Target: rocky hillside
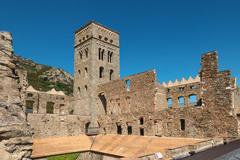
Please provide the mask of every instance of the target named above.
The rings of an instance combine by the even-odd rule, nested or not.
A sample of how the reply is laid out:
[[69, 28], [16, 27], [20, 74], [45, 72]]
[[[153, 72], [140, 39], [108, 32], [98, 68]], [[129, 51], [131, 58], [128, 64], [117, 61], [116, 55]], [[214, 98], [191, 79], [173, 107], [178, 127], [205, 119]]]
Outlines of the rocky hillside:
[[36, 89], [42, 91], [47, 91], [53, 88], [54, 88], [58, 91], [60, 90], [64, 91], [66, 95], [71, 95], [73, 91], [73, 79], [72, 75], [68, 73], [61, 69], [52, 67], [50, 66], [39, 64], [31, 60], [23, 58], [19, 56], [15, 56], [15, 60], [18, 67], [19, 68], [27, 71], [27, 76], [28, 84], [32, 86]]

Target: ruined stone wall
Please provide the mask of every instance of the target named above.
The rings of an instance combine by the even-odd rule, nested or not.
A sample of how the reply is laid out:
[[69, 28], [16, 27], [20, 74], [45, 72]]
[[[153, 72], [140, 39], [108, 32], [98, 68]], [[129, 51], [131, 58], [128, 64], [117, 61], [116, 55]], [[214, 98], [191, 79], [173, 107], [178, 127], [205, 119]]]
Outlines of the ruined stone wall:
[[[172, 101], [172, 105], [167, 107], [179, 108], [178, 107], [194, 106], [201, 105], [201, 86], [199, 82], [195, 82], [197, 83], [189, 83], [187, 84], [170, 87], [167, 88], [167, 97], [168, 101], [170, 98]], [[191, 96], [196, 96], [196, 101], [191, 101]]]
[[10, 32], [0, 32], [0, 83], [1, 81], [0, 88], [0, 159], [7, 160], [12, 159], [16, 160], [20, 160], [24, 159], [26, 160], [30, 160], [31, 153], [32, 149], [32, 134], [31, 129], [26, 120], [26, 116], [23, 110], [20, 98], [20, 91], [19, 76], [16, 71], [16, 66], [14, 63], [12, 56], [13, 56], [12, 39]]
[[98, 86], [98, 90], [97, 91], [98, 95], [97, 106], [97, 111], [103, 114], [114, 115], [119, 115], [129, 113], [140, 113], [153, 112], [155, 109], [155, 95], [157, 91], [155, 71], [150, 71], [148, 72], [142, 73], [127, 77], [121, 80], [115, 80]]
[[32, 113], [35, 113], [46, 114], [47, 110], [47, 104], [48, 102], [52, 102], [54, 103], [53, 110], [53, 114], [69, 114], [70, 110], [69, 111], [70, 105], [70, 100], [72, 100], [71, 97], [65, 95], [49, 94], [45, 92], [34, 92], [26, 91], [24, 92], [25, 106], [27, 106], [27, 102], [33, 102], [33, 109]]
[[[99, 93], [102, 92], [105, 96], [107, 101], [106, 105], [107, 115], [103, 115], [99, 117], [98, 122], [100, 123], [101, 133], [126, 134], [168, 136], [199, 137], [211, 137], [218, 136], [225, 137], [238, 135], [238, 122], [236, 117], [233, 113], [233, 100], [232, 98], [234, 86], [232, 84], [232, 80], [230, 71], [218, 71], [217, 55], [215, 52], [203, 55], [202, 60], [202, 68], [200, 74], [201, 82], [191, 83], [183, 85], [166, 88], [165, 92], [167, 96], [158, 98], [159, 84], [156, 85], [153, 72], [147, 72], [138, 77], [134, 75], [135, 81], [140, 82], [141, 86], [138, 90], [133, 90], [132, 94], [129, 94], [124, 86], [124, 81], [115, 81], [111, 82], [113, 87], [109, 83], [99, 86]], [[181, 108], [175, 101], [172, 107], [161, 108], [160, 103], [156, 102], [156, 98], [163, 102], [170, 97], [177, 101], [177, 97], [182, 96], [186, 98], [193, 94], [198, 96], [198, 103], [202, 98], [203, 105], [199, 103], [192, 105], [187, 101], [185, 103]], [[143, 95], [137, 98], [133, 99], [130, 98], [130, 104], [137, 102], [138, 105], [131, 105], [134, 109], [128, 108], [128, 103], [120, 100], [125, 100], [127, 96], [137, 95], [139, 93], [144, 93]], [[111, 105], [110, 101], [115, 99], [119, 100], [120, 104], [119, 106]], [[113, 107], [116, 114], [112, 114]], [[162, 93], [164, 93], [164, 89], [162, 89]]]
[[90, 117], [85, 116], [73, 115], [69, 115], [49, 114], [39, 114], [35, 113], [37, 114], [28, 114], [28, 121], [34, 129], [34, 137], [39, 137], [58, 136], [69, 136], [83, 134], [85, 133], [85, 126], [89, 121], [90, 123]]
[[235, 114], [240, 114], [240, 88], [236, 88], [236, 89], [234, 93], [234, 102]]
[[156, 82], [157, 91], [154, 98], [155, 98], [155, 104], [154, 102], [155, 109], [153, 110], [158, 111], [160, 111], [165, 109], [168, 108], [167, 100], [166, 96], [167, 98], [167, 88], [160, 84], [161, 83]]
[[0, 100], [5, 102], [17, 104], [21, 102], [20, 100], [19, 93], [20, 86], [18, 82], [19, 82], [19, 78], [16, 72], [16, 67], [13, 61], [12, 56], [13, 52], [12, 43], [12, 38], [10, 33], [6, 32], [0, 32], [0, 73], [1, 71], [0, 77], [0, 81], [2, 82], [0, 85]]

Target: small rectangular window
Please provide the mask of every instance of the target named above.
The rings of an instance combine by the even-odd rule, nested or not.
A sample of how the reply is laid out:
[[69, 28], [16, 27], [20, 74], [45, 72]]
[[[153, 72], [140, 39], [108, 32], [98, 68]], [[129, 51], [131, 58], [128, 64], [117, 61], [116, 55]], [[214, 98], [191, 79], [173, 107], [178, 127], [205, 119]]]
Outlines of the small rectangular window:
[[144, 128], [140, 128], [140, 135], [143, 136], [144, 136]]
[[128, 128], [128, 135], [132, 135], [132, 126], [128, 126], [127, 130]]
[[117, 134], [120, 134], [121, 136], [122, 132], [122, 128], [120, 124], [118, 124], [117, 127]]
[[182, 132], [183, 131], [185, 130], [185, 119], [180, 119], [180, 124]]
[[47, 102], [46, 111], [46, 113], [51, 114], [55, 113], [54, 112], [54, 103], [52, 102]]
[[127, 91], [130, 91], [131, 81], [132, 80], [126, 80], [125, 83]]
[[33, 107], [34, 101], [27, 101], [25, 102], [26, 108], [26, 113], [33, 113]]

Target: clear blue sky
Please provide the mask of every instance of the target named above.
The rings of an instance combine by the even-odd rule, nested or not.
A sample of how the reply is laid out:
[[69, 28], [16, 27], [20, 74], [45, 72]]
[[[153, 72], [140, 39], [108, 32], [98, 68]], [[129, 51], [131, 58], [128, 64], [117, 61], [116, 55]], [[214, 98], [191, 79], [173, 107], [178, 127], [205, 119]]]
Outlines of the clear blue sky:
[[73, 43], [74, 31], [89, 21], [94, 20], [120, 32], [121, 73], [121, 77], [156, 68], [158, 75], [158, 80], [163, 81], [174, 80], [177, 78], [187, 77], [191, 75], [197, 75], [200, 67], [200, 58], [203, 53], [213, 50], [218, 50], [219, 55], [220, 69], [232, 69], [233, 75], [239, 78], [240, 72], [240, 1], [238, 0], [176, 0], [81, 0], [0, 0], [0, 30], [6, 30], [13, 33], [14, 41], [14, 49], [20, 55], [34, 60], [41, 63], [62, 68], [73, 74]]

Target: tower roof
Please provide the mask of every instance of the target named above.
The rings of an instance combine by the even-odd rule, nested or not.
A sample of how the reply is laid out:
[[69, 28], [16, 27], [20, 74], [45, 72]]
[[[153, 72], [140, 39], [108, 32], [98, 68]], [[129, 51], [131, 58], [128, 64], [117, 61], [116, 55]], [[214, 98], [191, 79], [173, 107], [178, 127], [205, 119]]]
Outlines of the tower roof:
[[117, 34], [119, 34], [119, 32], [110, 28], [103, 25], [95, 21], [90, 21], [75, 31], [76, 34], [78, 32], [90, 25], [93, 24], [100, 26], [108, 30]]

